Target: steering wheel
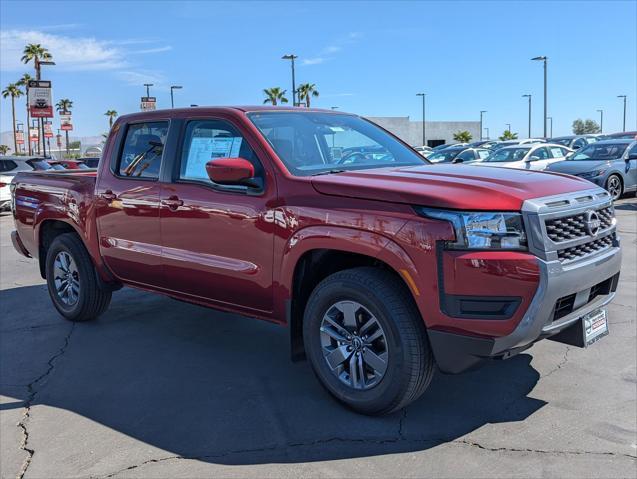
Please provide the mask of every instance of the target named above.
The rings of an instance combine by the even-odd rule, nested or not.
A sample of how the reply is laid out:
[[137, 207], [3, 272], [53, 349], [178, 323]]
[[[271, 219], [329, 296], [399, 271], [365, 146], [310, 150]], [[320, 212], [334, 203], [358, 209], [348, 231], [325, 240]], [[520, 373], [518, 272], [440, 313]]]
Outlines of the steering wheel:
[[361, 160], [364, 161], [368, 158], [366, 156], [364, 153], [355, 151], [347, 154], [338, 160], [336, 163], [340, 165], [348, 163], [355, 163]]

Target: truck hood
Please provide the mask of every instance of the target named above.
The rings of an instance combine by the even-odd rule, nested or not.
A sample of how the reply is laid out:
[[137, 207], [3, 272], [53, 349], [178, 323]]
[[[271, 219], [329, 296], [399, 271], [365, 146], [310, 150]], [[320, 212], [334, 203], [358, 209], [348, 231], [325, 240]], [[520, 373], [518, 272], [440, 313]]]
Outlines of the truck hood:
[[524, 200], [590, 189], [592, 185], [588, 181], [562, 174], [468, 165], [447, 165], [443, 164], [361, 170], [317, 176], [312, 178], [313, 187], [321, 194], [453, 209], [466, 210], [488, 210], [519, 211]]

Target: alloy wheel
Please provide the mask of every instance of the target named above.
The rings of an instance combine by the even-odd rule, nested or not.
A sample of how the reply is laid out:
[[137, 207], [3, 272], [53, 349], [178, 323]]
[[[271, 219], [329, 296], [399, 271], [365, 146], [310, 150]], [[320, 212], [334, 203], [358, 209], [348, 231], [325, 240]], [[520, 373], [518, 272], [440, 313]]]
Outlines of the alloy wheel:
[[323, 355], [329, 369], [342, 382], [353, 389], [362, 390], [367, 390], [378, 384], [384, 376], [388, 365], [388, 353], [386, 336], [378, 319], [366, 308], [356, 301], [339, 301], [331, 306], [324, 315], [320, 328], [320, 337]]
[[608, 180], [607, 189], [611, 196], [613, 200], [619, 199], [622, 191], [620, 179], [616, 176], [611, 176]]
[[57, 295], [61, 302], [67, 306], [73, 306], [79, 300], [80, 284], [79, 273], [75, 262], [69, 253], [62, 251], [56, 255], [54, 262], [54, 283]]

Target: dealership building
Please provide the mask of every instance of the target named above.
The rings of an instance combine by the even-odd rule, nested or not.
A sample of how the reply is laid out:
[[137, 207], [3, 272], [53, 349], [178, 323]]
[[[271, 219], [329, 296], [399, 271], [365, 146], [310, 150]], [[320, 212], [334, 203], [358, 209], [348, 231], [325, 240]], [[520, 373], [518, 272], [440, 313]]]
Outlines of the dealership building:
[[[427, 146], [433, 146], [445, 143], [457, 143], [453, 138], [454, 134], [460, 131], [468, 131], [472, 136], [474, 142], [480, 139], [480, 121], [425, 121]], [[404, 117], [368, 117], [368, 119], [388, 130], [412, 146], [421, 146], [423, 135], [423, 125], [422, 121], [411, 121], [409, 116]]]

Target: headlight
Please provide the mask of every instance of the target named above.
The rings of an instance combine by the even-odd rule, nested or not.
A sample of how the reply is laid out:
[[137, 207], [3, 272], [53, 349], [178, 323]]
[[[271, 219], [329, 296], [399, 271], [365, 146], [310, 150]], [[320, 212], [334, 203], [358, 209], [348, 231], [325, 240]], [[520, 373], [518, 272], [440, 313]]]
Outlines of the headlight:
[[587, 179], [594, 178], [600, 176], [604, 173], [605, 170], [601, 169], [602, 170], [596, 170], [577, 174], [576, 176], [581, 177], [579, 178]]
[[449, 221], [453, 225], [455, 233], [455, 241], [446, 242], [446, 248], [457, 249], [490, 249], [527, 250], [527, 242], [521, 214], [516, 213], [494, 212], [476, 212], [462, 213], [453, 211], [432, 209], [421, 207], [416, 207], [416, 211], [422, 216], [430, 218]]

